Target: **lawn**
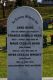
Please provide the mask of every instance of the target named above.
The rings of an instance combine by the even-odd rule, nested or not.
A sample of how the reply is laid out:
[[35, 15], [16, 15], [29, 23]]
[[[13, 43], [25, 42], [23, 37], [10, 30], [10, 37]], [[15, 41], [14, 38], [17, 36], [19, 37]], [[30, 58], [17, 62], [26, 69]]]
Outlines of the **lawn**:
[[6, 44], [6, 35], [0, 35], [0, 47], [4, 47]]
[[[0, 51], [0, 77], [6, 77], [7, 75], [7, 56], [6, 51]], [[6, 35], [0, 35], [0, 47], [5, 47], [6, 43]]]
[[48, 46], [48, 47], [43, 49], [43, 76], [48, 77], [53, 77], [53, 45], [52, 45]]
[[2, 78], [7, 76], [7, 56], [6, 52], [2, 51], [0, 51], [0, 77]]
[[[43, 49], [43, 76], [48, 77], [48, 76], [52, 77], [53, 75], [53, 45], [49, 44], [46, 48]], [[45, 30], [44, 33], [47, 37], [47, 42], [50, 42], [51, 41], [51, 37], [49, 37], [53, 34], [53, 30]]]
[[[50, 76], [48, 77], [52, 77], [53, 75], [53, 45], [50, 44], [50, 45], [43, 49], [43, 65], [42, 76], [46, 77]], [[0, 77], [7, 77], [7, 52], [3, 51], [0, 51]], [[0, 35], [0, 46], [5, 46], [6, 42], [6, 35]], [[53, 30], [45, 30], [44, 32], [45, 36], [46, 34], [47, 36], [52, 34]], [[49, 39], [49, 41], [50, 41], [50, 40]]]

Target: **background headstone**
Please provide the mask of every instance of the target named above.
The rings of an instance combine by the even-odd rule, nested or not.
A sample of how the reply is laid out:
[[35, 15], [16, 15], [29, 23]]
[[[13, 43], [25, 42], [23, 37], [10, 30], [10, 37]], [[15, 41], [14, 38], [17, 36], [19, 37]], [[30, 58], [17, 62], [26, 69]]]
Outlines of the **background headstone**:
[[48, 22], [47, 21], [43, 21], [43, 30], [48, 30]]
[[53, 46], [53, 35], [51, 35], [51, 43]]

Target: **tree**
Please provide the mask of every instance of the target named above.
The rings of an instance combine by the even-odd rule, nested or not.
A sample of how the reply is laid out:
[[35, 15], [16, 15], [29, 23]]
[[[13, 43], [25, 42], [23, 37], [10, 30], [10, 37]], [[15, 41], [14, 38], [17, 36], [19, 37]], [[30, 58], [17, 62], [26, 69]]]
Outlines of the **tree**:
[[24, 5], [22, 6], [26, 5], [24, 6], [30, 6], [31, 4], [31, 0], [16, 0], [15, 7], [20, 6]]
[[15, 7], [20, 6], [22, 6], [22, 0], [16, 0], [15, 5]]
[[37, 6], [37, 0], [33, 0], [33, 6]]

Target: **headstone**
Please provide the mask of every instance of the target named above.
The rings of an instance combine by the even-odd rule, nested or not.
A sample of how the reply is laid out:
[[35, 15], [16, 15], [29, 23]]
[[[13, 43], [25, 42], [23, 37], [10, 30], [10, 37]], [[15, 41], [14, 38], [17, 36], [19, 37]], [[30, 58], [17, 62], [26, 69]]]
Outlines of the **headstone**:
[[48, 30], [48, 23], [49, 22], [45, 21], [43, 23], [43, 30]]
[[51, 43], [53, 46], [53, 35], [51, 35]]
[[10, 15], [8, 18], [7, 25], [7, 44], [8, 58], [7, 57], [8, 61], [8, 80], [41, 80], [42, 78], [42, 40], [43, 42], [42, 38], [42, 34], [43, 22], [41, 17], [38, 11], [30, 7], [24, 6], [20, 7], [19, 7], [14, 10]]

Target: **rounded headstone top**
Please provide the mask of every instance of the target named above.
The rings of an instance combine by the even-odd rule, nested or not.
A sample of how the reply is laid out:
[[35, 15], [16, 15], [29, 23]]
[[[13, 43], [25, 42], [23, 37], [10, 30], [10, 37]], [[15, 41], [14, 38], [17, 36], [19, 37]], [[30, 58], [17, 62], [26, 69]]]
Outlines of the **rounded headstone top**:
[[27, 6], [21, 6], [23, 7], [18, 7], [12, 11], [8, 18], [9, 21], [9, 18], [13, 19], [13, 18], [18, 16], [21, 15], [19, 16], [28, 14], [31, 15], [33, 18], [35, 15], [38, 21], [38, 16], [41, 22], [42, 20], [42, 24], [43, 22], [42, 18], [39, 12], [35, 9], [31, 7]]
[[11, 25], [20, 24], [18, 23], [26, 25], [26, 23], [30, 23], [29, 26], [32, 22], [32, 26], [34, 23], [34, 27], [36, 25], [40, 27], [38, 28], [44, 28], [42, 27], [43, 25], [43, 21], [41, 16], [39, 12], [35, 9], [31, 7], [27, 6], [21, 6], [23, 7], [18, 7], [12, 11], [12, 12], [9, 16], [7, 22], [8, 27], [14, 27], [9, 25]]

